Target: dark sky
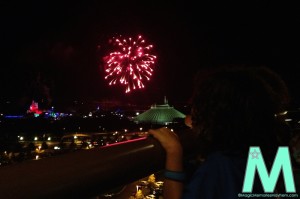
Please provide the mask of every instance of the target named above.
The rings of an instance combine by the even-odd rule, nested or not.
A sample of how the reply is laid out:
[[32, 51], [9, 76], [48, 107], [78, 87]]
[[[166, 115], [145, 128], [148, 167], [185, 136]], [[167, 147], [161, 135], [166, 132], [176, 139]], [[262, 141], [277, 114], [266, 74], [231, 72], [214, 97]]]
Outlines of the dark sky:
[[[193, 77], [195, 73], [199, 68], [218, 63], [243, 63], [264, 64], [279, 73], [288, 84], [293, 98], [293, 103], [298, 104], [300, 97], [298, 93], [300, 89], [299, 54], [299, 7], [288, 3], [258, 0], [250, 1], [160, 1], [156, 0], [148, 1], [120, 1], [114, 0], [104, 1], [100, 0], [84, 1], [19, 1], [1, 1], [0, 19], [1, 29], [0, 33], [1, 65], [1, 100], [9, 100], [23, 102], [37, 98], [45, 98], [55, 103], [68, 100], [120, 100], [125, 102], [142, 103], [161, 103], [165, 94], [171, 103], [187, 102], [191, 94]], [[108, 41], [114, 34], [129, 35], [133, 37], [141, 33], [146, 40], [154, 45], [153, 51], [158, 56], [152, 79], [146, 83], [146, 88], [126, 95], [123, 89], [116, 87], [109, 87], [104, 79], [104, 74], [102, 64], [102, 57], [109, 52]]]

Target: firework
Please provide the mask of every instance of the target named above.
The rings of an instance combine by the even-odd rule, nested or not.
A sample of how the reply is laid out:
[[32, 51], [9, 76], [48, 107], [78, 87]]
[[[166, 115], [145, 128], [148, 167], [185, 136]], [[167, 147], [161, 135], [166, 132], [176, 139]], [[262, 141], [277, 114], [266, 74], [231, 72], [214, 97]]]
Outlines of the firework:
[[144, 39], [139, 35], [136, 40], [131, 38], [123, 38], [122, 36], [114, 38], [110, 41], [113, 46], [116, 50], [110, 53], [103, 58], [104, 62], [105, 70], [106, 75], [105, 78], [109, 83], [111, 85], [119, 84], [125, 87], [125, 92], [127, 93], [135, 89], [140, 89], [145, 87], [143, 82], [146, 80], [150, 80], [156, 60], [156, 56], [150, 53], [154, 45], [148, 45]]

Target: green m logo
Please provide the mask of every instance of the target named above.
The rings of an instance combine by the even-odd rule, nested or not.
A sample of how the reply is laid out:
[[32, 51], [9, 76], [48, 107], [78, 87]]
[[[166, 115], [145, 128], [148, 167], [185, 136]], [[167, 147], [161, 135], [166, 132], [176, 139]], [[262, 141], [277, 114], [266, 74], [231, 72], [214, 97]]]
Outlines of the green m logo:
[[294, 193], [296, 192], [290, 157], [290, 155], [288, 147], [279, 147], [274, 161], [269, 175], [261, 152], [260, 147], [250, 147], [246, 170], [244, 180], [243, 188], [242, 192], [246, 193], [252, 192], [253, 184], [254, 183], [255, 171], [257, 170], [259, 176], [263, 186], [265, 193], [274, 193], [274, 191], [281, 169], [282, 171], [285, 184], [285, 188], [287, 193]]

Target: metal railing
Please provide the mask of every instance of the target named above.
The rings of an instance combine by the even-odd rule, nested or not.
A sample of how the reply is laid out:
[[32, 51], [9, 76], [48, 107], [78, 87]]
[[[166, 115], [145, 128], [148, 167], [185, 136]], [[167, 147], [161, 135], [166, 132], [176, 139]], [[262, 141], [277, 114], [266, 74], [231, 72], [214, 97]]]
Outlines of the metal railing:
[[[0, 198], [11, 199], [57, 199], [92, 198], [112, 188], [127, 184], [161, 170], [164, 168], [164, 164], [165, 154], [163, 149], [158, 141], [151, 137], [143, 137], [139, 139], [133, 140], [129, 143], [117, 144], [112, 146], [72, 152], [39, 160], [25, 161], [21, 163], [0, 168]], [[191, 143], [183, 145], [191, 147]], [[188, 138], [183, 140], [193, 140]]]

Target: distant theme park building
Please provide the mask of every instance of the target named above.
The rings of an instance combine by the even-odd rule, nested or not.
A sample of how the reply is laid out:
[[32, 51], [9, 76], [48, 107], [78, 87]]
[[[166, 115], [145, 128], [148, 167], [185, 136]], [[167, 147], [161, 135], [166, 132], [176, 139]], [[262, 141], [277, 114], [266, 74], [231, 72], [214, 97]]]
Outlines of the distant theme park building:
[[174, 108], [175, 107], [170, 106], [165, 97], [164, 104], [160, 105], [152, 105], [150, 109], [140, 114], [134, 118], [134, 121], [137, 123], [146, 123], [151, 124], [166, 125], [170, 124], [175, 123], [177, 119], [181, 119], [185, 118], [185, 114], [182, 113]]

